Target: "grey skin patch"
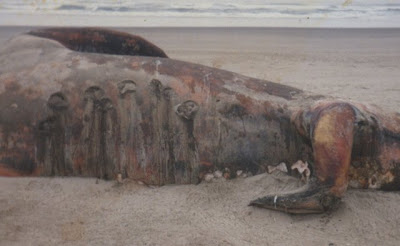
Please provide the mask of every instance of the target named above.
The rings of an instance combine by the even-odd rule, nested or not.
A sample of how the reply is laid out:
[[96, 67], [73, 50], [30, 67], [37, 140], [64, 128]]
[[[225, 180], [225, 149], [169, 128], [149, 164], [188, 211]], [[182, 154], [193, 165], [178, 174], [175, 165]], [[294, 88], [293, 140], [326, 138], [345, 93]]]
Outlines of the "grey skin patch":
[[134, 81], [130, 80], [123, 80], [117, 84], [119, 91], [120, 95], [123, 96], [126, 94], [135, 92], [136, 90], [136, 83]]
[[170, 101], [173, 93], [173, 90], [171, 88], [167, 87], [168, 88], [164, 88], [162, 93], [164, 97], [165, 100]]
[[89, 99], [95, 101], [99, 100], [103, 98], [105, 94], [104, 90], [97, 86], [92, 86], [85, 90], [84, 99], [84, 101], [88, 101]]
[[48, 100], [48, 107], [54, 110], [61, 111], [59, 110], [64, 110], [68, 108], [69, 104], [65, 95], [62, 94], [64, 93], [58, 92], [53, 94], [52, 94]]
[[189, 120], [193, 119], [198, 111], [199, 107], [197, 103], [191, 100], [189, 100], [175, 106], [175, 111], [177, 115], [188, 120]]
[[151, 89], [153, 92], [157, 97], [157, 98], [161, 98], [160, 97], [162, 93], [163, 87], [162, 83], [158, 80], [157, 79], [153, 79], [152, 81], [151, 79], [150, 85]]

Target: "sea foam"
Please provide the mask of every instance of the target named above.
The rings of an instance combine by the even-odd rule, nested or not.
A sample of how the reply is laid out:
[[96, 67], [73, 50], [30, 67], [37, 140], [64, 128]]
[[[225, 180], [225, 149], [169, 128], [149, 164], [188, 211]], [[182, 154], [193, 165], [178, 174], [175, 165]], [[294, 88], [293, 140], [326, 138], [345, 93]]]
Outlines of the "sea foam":
[[[69, 22], [74, 25], [113, 25], [128, 26], [124, 21], [131, 18], [138, 22], [131, 22], [129, 26], [143, 26], [155, 24], [158, 20], [158, 26], [191, 26], [204, 25], [208, 22], [201, 19], [211, 18], [211, 23], [206, 25], [224, 26], [238, 25], [265, 26], [301, 26], [309, 24], [324, 26], [335, 26], [342, 27], [363, 26], [400, 27], [400, 2], [389, 0], [361, 0], [357, 1], [317, 0], [312, 1], [306, 0], [295, 1], [275, 0], [271, 1], [259, 0], [221, 0], [217, 2], [206, 0], [201, 1], [195, 0], [167, 1], [161, 0], [138, 0], [134, 1], [124, 0], [50, 0], [44, 1], [40, 0], [5, 0], [0, 3], [0, 25], [26, 25], [30, 24], [41, 25], [48, 25], [50, 20], [56, 25]], [[87, 21], [82, 23], [69, 19], [69, 16], [79, 20], [83, 19]], [[44, 21], [42, 16], [46, 16]]]

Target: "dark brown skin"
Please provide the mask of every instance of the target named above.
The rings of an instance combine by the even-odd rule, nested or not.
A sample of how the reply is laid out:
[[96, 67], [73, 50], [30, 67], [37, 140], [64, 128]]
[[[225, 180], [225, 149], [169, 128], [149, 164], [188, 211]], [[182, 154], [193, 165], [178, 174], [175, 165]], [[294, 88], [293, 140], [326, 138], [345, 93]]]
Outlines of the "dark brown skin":
[[[386, 190], [400, 190], [400, 115], [385, 113], [374, 107], [334, 100], [306, 93], [298, 89], [213, 68], [164, 58], [143, 57], [149, 54], [166, 54], [137, 36], [100, 29], [40, 29], [33, 35], [54, 39], [60, 43], [27, 35], [17, 38], [0, 52], [0, 79], [0, 160], [0, 175], [9, 176], [30, 175], [86, 176], [113, 179], [117, 174], [155, 185], [197, 183], [205, 173], [212, 170], [229, 168], [233, 178], [237, 170], [246, 170], [255, 174], [264, 172], [267, 166], [281, 162], [293, 163], [298, 160], [307, 161], [312, 165], [312, 177], [304, 191], [285, 195], [272, 195], [252, 201], [251, 205], [292, 213], [319, 213], [336, 207], [349, 184], [361, 188], [380, 188]], [[127, 40], [131, 43], [143, 42], [140, 47], [148, 47], [138, 53], [125, 53], [117, 47], [123, 47]], [[105, 42], [90, 43], [94, 34], [107, 37]], [[83, 51], [97, 52], [93, 54], [75, 52], [83, 49], [75, 47], [85, 47]], [[112, 53], [143, 56], [109, 56]], [[79, 46], [70, 37], [79, 37]], [[113, 40], [113, 48], [109, 49], [109, 40]]]
[[162, 57], [167, 58], [165, 52], [153, 44], [139, 36], [101, 28], [49, 28], [43, 29], [33, 30], [28, 33], [31, 35], [56, 40], [69, 49], [80, 52], [96, 53], [113, 54], [122, 55], [141, 56]]

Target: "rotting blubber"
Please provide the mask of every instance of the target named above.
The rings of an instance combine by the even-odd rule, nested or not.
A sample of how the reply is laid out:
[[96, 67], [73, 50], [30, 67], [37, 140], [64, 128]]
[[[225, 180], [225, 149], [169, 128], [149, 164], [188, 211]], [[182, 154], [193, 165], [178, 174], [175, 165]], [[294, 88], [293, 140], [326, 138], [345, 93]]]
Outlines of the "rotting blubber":
[[349, 185], [360, 188], [400, 190], [400, 113], [385, 113], [377, 107], [339, 100], [313, 94], [288, 86], [247, 77], [231, 72], [171, 59], [159, 48], [138, 36], [97, 28], [52, 28], [32, 31], [17, 37], [5, 44], [0, 53], [0, 175], [9, 176], [41, 175], [46, 176], [85, 176], [109, 179], [133, 178], [153, 185], [197, 183], [209, 170], [230, 170], [226, 177], [234, 177], [238, 170], [257, 174], [267, 170], [269, 164], [307, 162], [311, 167], [311, 178], [302, 191], [284, 195], [272, 195], [252, 201], [250, 205], [292, 213], [320, 213], [335, 207]]

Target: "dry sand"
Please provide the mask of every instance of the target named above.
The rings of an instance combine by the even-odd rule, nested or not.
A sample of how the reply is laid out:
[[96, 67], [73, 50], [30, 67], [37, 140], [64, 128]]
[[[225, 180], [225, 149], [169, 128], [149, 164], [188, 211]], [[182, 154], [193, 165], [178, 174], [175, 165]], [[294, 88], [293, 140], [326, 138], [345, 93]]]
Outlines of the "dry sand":
[[[261, 174], [249, 178], [194, 185], [168, 186], [152, 188], [140, 185], [128, 180], [122, 185], [89, 178], [0, 178], [0, 245], [252, 245], [400, 245], [400, 193], [359, 190], [348, 190], [339, 209], [330, 213], [318, 215], [296, 216], [246, 206], [249, 201], [260, 196], [300, 186], [302, 182], [282, 174]], [[389, 110], [400, 112], [400, 29], [356, 29], [347, 30], [333, 29], [218, 29], [160, 28], [146, 29], [135, 28], [128, 31], [143, 35], [164, 49], [170, 57], [203, 64], [233, 71], [250, 76], [278, 82], [314, 92], [375, 104]], [[28, 28], [1, 28], [0, 29], [0, 44], [11, 36]]]

